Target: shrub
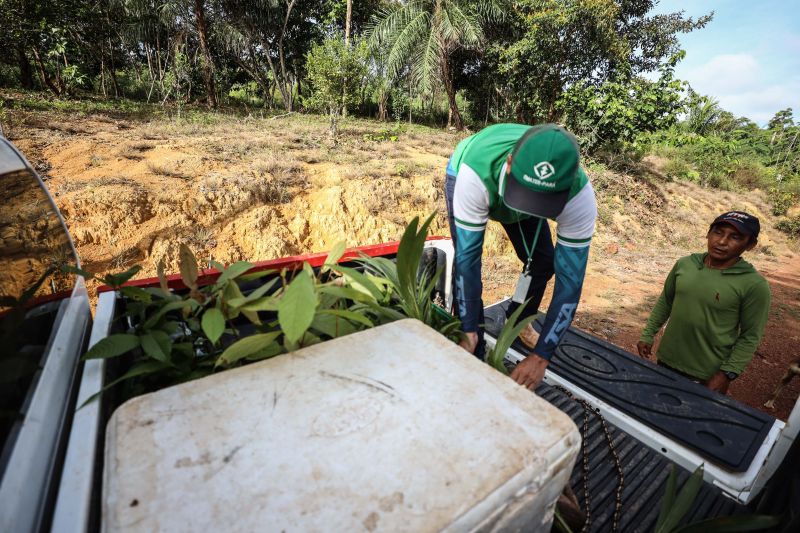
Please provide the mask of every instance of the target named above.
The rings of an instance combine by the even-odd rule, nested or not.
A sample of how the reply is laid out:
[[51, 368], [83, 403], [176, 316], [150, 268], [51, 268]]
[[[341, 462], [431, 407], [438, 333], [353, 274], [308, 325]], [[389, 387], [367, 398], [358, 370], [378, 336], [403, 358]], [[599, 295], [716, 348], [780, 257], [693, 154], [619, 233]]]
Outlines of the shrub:
[[737, 167], [733, 171], [732, 180], [740, 186], [748, 190], [757, 189], [765, 189], [775, 182], [774, 177], [774, 171], [763, 166], [764, 165], [756, 161], [746, 160], [748, 161], [741, 161]]
[[771, 187], [769, 190], [769, 197], [772, 203], [772, 214], [776, 216], [781, 216], [786, 215], [790, 207], [791, 207], [798, 201], [798, 195], [794, 191], [788, 190], [783, 190], [776, 187]]
[[695, 182], [699, 180], [699, 173], [682, 157], [678, 156], [670, 159], [668, 161], [663, 167], [663, 173], [674, 179], [681, 180], [686, 180]]
[[341, 35], [334, 35], [318, 45], [314, 45], [306, 57], [306, 68], [308, 72], [308, 81], [311, 88], [311, 95], [302, 99], [309, 108], [327, 112], [330, 118], [330, 135], [336, 137], [339, 118], [343, 110], [358, 102], [359, 89], [367, 74], [367, 47], [365, 42], [358, 42], [351, 46], [346, 45]]
[[596, 87], [585, 82], [579, 82], [566, 90], [556, 106], [564, 112], [564, 119], [567, 126], [577, 136], [582, 148], [592, 154], [600, 149], [614, 152], [626, 143], [633, 143], [640, 134], [668, 128], [676, 122], [678, 114], [684, 109], [681, 99], [682, 82], [674, 78], [674, 67], [684, 54], [680, 53], [672, 57], [661, 69], [661, 77], [654, 82], [641, 78], [632, 77], [623, 72], [615, 78]]
[[800, 215], [796, 216], [782, 219], [776, 224], [776, 228], [794, 238], [800, 238]]

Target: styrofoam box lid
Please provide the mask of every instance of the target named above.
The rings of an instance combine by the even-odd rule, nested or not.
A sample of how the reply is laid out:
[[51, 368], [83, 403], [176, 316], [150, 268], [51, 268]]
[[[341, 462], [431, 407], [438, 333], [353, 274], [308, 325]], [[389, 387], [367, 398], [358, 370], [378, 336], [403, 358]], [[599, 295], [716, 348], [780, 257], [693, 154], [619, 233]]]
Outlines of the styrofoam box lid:
[[[103, 529], [107, 531], [426, 531], [482, 529], [524, 495], [538, 494], [558, 475], [561, 485], [570, 474], [580, 443], [580, 433], [568, 416], [416, 320], [403, 320], [133, 399], [121, 406], [108, 422], [103, 491]], [[553, 500], [561, 490], [560, 486], [548, 491]]]

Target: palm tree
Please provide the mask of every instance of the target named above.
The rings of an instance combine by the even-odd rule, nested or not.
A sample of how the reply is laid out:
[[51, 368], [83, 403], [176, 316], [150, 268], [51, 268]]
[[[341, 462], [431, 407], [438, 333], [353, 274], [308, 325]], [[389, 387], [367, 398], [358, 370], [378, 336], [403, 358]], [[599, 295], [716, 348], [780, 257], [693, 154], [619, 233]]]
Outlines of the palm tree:
[[690, 91], [687, 109], [686, 127], [691, 132], [703, 135], [710, 131], [719, 121], [723, 117], [724, 110], [719, 106], [719, 102], [715, 98], [708, 96], [700, 95], [694, 91]]
[[431, 90], [438, 74], [447, 94], [450, 108], [448, 127], [452, 124], [459, 130], [464, 129], [463, 120], [458, 109], [450, 59], [453, 53], [460, 48], [473, 49], [480, 47], [483, 40], [482, 24], [491, 20], [498, 20], [502, 17], [501, 0], [411, 0], [394, 3], [382, 11], [373, 19], [370, 31], [372, 43], [384, 45], [388, 51], [386, 62], [390, 76], [395, 77], [409, 64], [422, 91]]

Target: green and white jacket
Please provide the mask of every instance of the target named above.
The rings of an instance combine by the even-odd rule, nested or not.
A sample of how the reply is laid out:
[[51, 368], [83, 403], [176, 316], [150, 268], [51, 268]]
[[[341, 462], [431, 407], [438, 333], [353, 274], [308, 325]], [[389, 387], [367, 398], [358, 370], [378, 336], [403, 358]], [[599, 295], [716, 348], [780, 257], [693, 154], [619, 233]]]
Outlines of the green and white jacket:
[[[479, 318], [482, 307], [481, 258], [486, 224], [491, 219], [508, 225], [530, 217], [506, 206], [498, 192], [505, 177], [506, 160], [517, 141], [531, 126], [515, 124], [497, 124], [486, 128], [459, 143], [448, 164], [447, 173], [456, 178], [453, 205], [456, 228], [456, 299], [465, 332], [477, 331]], [[546, 316], [543, 330], [535, 350], [536, 354], [546, 359], [551, 358], [558, 344], [571, 323], [579, 301], [588, 258], [589, 246], [594, 230], [597, 211], [594, 191], [584, 171], [579, 168], [578, 175], [569, 193], [569, 201], [556, 219], [557, 229], [554, 264], [556, 278], [553, 297]]]

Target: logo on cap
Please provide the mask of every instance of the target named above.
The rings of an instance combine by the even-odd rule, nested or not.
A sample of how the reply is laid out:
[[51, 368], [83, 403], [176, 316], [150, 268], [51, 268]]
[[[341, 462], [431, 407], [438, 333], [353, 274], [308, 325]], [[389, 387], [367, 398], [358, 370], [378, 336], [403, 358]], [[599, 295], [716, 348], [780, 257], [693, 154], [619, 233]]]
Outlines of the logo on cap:
[[539, 179], [545, 180], [551, 177], [555, 174], [555, 169], [549, 162], [545, 161], [539, 163], [534, 166], [534, 171], [536, 175]]

